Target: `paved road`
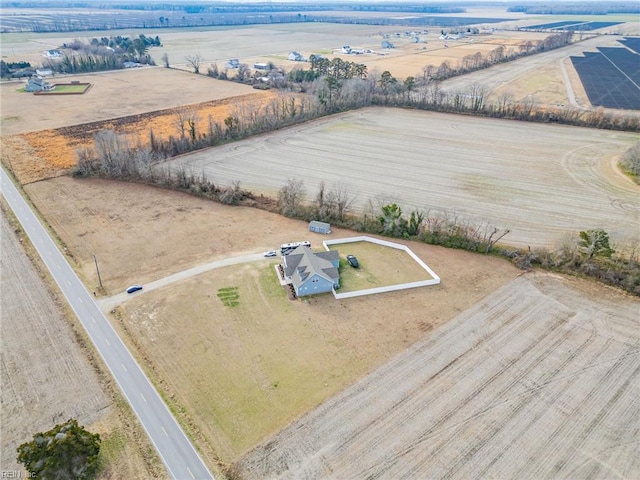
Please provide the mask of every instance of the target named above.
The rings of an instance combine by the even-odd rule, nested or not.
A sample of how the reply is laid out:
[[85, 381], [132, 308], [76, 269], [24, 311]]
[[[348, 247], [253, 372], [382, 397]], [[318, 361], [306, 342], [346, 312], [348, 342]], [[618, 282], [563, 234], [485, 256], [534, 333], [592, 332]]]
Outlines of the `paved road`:
[[144, 428], [165, 465], [170, 477], [176, 479], [214, 479], [212, 475], [159, 395], [100, 309], [92, 296], [78, 278], [47, 232], [13, 184], [4, 170], [0, 169], [0, 191], [18, 219], [61, 290], [91, 339]]

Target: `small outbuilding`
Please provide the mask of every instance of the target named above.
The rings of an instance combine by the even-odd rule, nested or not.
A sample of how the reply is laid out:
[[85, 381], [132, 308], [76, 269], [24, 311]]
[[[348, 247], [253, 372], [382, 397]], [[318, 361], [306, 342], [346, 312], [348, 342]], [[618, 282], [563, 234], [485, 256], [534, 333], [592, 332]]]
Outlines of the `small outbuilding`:
[[46, 77], [53, 76], [53, 70], [49, 68], [45, 68], [41, 69], [36, 69], [36, 72], [35, 72], [37, 76], [42, 78]]
[[331, 232], [329, 223], [327, 223], [319, 221], [311, 221], [309, 224], [309, 231], [317, 233], [326, 234], [330, 234]]

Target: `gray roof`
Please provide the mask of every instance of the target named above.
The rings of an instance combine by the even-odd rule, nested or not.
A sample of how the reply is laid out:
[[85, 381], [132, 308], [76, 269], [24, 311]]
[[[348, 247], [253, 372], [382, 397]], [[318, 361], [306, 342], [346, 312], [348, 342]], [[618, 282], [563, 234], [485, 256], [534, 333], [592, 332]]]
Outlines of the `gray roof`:
[[330, 224], [325, 222], [317, 221], [314, 220], [310, 222], [310, 226], [316, 226], [329, 228], [330, 226]]
[[311, 275], [315, 273], [331, 281], [339, 277], [338, 270], [332, 265], [331, 258], [339, 258], [339, 253], [336, 251], [314, 253], [309, 247], [300, 246], [284, 257], [285, 269], [285, 275], [293, 278], [293, 274], [297, 272], [302, 283]]

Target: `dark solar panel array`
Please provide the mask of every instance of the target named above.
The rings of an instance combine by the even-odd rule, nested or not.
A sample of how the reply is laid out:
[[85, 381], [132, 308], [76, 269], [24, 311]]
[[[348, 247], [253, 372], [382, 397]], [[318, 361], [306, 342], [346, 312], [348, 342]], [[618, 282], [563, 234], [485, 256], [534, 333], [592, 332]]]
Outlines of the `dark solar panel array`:
[[544, 24], [531, 26], [526, 27], [526, 28], [531, 29], [552, 29], [562, 27], [569, 25], [575, 25], [581, 23], [585, 23], [587, 22], [582, 22], [575, 20], [571, 20], [573, 21], [564, 21]]
[[[592, 105], [610, 108], [633, 110], [640, 110], [640, 89], [629, 74], [637, 75], [637, 67], [632, 67], [626, 63], [630, 59], [625, 53], [617, 52], [613, 53], [609, 48], [605, 53], [585, 52], [584, 57], [571, 57], [572, 62], [577, 71], [589, 99]], [[620, 59], [623, 66], [612, 65], [612, 61]], [[620, 48], [618, 50], [629, 52], [628, 50]], [[637, 58], [636, 54], [629, 53]]]
[[597, 29], [609, 27], [621, 24], [623, 22], [588, 22], [585, 24], [579, 24], [576, 28], [570, 27], [570, 29], [577, 30], [597, 30]]
[[635, 53], [639, 53], [640, 55], [640, 37], [626, 37], [622, 40], [619, 40], [620, 44], [621, 43], [629, 49], [634, 51]]
[[626, 75], [632, 79], [635, 83], [640, 85], [640, 55], [625, 48], [607, 47], [599, 47], [598, 50], [611, 62]]
[[621, 22], [589, 22], [574, 20], [570, 21], [565, 21], [524, 27], [524, 29], [531, 30], [563, 30], [586, 31], [594, 30], [608, 27], [620, 24]]

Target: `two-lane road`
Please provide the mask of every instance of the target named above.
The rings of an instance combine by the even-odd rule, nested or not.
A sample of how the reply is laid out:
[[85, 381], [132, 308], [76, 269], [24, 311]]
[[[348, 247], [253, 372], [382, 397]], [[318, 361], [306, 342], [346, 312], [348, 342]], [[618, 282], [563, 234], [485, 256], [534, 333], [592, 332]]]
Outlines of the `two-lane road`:
[[91, 339], [148, 435], [165, 465], [170, 477], [176, 479], [214, 479], [212, 475], [159, 395], [100, 309], [89, 292], [82, 283], [59, 250], [56, 245], [11, 181], [4, 170], [0, 169], [0, 191], [20, 222], [23, 228]]

